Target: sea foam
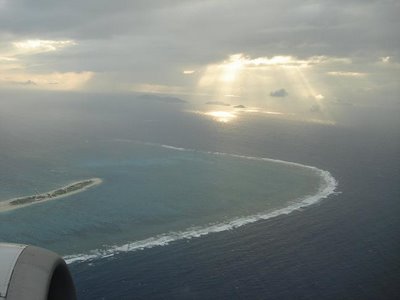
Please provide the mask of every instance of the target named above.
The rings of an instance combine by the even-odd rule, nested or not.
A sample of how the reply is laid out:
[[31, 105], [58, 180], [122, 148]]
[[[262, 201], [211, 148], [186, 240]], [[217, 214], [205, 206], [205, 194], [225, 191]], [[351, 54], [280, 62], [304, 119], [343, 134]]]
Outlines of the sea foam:
[[159, 246], [166, 246], [173, 242], [186, 239], [201, 237], [212, 233], [216, 233], [234, 229], [251, 223], [276, 217], [282, 215], [286, 215], [298, 210], [317, 203], [334, 193], [337, 187], [338, 183], [334, 177], [328, 171], [322, 170], [316, 167], [293, 162], [286, 161], [267, 158], [247, 156], [242, 155], [219, 152], [202, 151], [152, 143], [132, 141], [132, 142], [161, 147], [172, 150], [204, 153], [221, 156], [226, 156], [244, 159], [253, 160], [265, 161], [306, 168], [314, 171], [321, 176], [322, 182], [317, 193], [299, 198], [286, 207], [267, 212], [263, 212], [243, 217], [239, 217], [223, 222], [210, 224], [203, 226], [192, 227], [182, 231], [171, 232], [162, 234], [142, 240], [134, 241], [122, 245], [110, 246], [110, 248], [93, 250], [85, 254], [78, 254], [70, 255], [63, 257], [68, 264], [79, 262], [85, 262], [114, 256], [120, 253], [131, 252]]

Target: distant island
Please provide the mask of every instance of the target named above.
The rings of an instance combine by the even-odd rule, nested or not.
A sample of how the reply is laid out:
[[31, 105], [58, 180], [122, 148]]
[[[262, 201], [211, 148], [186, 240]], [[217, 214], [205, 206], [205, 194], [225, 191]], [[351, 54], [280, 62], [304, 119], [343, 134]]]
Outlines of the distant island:
[[159, 102], [169, 104], [183, 104], [187, 103], [187, 101], [176, 97], [168, 96], [162, 96], [145, 94], [137, 97], [138, 99], [147, 101], [148, 102]]
[[246, 108], [246, 106], [242, 105], [235, 105], [234, 108]]
[[219, 101], [209, 101], [204, 104], [208, 105], [223, 106], [230, 106], [230, 104], [228, 103], [223, 102]]
[[0, 202], [0, 212], [12, 210], [22, 207], [47, 201], [69, 196], [86, 190], [89, 188], [102, 183], [102, 180], [99, 178], [91, 178], [72, 183], [68, 185], [61, 188], [44, 193], [40, 194], [32, 195], [24, 197], [16, 198]]

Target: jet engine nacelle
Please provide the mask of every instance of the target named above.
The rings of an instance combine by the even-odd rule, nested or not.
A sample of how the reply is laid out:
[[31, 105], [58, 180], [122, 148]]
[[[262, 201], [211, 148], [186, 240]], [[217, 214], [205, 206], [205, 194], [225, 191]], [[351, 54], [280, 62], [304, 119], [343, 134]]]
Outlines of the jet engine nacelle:
[[76, 293], [72, 278], [65, 262], [60, 256], [53, 252], [33, 246], [0, 243], [0, 300], [42, 300], [46, 299], [69, 300], [76, 300]]

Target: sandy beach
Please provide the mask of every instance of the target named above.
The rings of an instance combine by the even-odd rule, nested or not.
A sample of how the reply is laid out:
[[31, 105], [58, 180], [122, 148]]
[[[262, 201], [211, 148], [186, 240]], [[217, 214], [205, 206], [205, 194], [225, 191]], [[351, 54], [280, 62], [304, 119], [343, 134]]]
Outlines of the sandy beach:
[[0, 202], [0, 213], [2, 212], [9, 211], [36, 204], [58, 199], [70, 196], [84, 191], [103, 182], [101, 178], [91, 178], [88, 179], [77, 181], [69, 184], [63, 187], [40, 194], [14, 198], [3, 201]]

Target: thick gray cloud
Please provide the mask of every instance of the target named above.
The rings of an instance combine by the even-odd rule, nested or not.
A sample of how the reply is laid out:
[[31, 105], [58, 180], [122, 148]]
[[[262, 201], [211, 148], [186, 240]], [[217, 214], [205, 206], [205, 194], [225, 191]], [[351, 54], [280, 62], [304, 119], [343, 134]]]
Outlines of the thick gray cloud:
[[[270, 56], [278, 54], [296, 54], [300, 56], [325, 55], [347, 56], [374, 53], [385, 53], [392, 56], [397, 55], [400, 48], [400, 41], [397, 28], [400, 28], [399, 14], [400, 10], [399, 1], [329, 1], [308, 1], [292, 0], [270, 1], [261, 0], [185, 1], [172, 0], [162, 1], [125, 1], [90, 0], [84, 1], [74, 0], [70, 1], [52, 0], [31, 1], [27, 0], [5, 0], [0, 11], [0, 31], [2, 37], [21, 38], [61, 39], [66, 38], [84, 41], [96, 47], [97, 52], [108, 58], [113, 54], [130, 50], [140, 54], [148, 53], [159, 58], [194, 60], [199, 63], [224, 58], [227, 53], [245, 52], [253, 56]], [[82, 52], [82, 56], [88, 57], [91, 53]], [[111, 42], [114, 46], [104, 45]]]
[[[343, 64], [337, 69], [320, 65], [315, 82], [326, 76], [326, 85], [344, 86], [349, 77], [341, 78], [332, 74], [340, 75], [362, 73], [372, 88], [383, 88], [382, 85], [393, 85], [389, 88], [395, 96], [399, 87], [387, 79], [398, 73], [398, 67], [394, 66], [389, 72], [386, 65], [377, 63], [380, 57], [390, 57], [390, 62], [400, 62], [400, 40], [398, 30], [400, 26], [400, 2], [396, 0], [307, 0], [282, 0], [276, 1], [254, 0], [202, 0], [169, 0], [159, 1], [137, 0], [128, 1], [124, 0], [67, 0], [0, 0], [0, 73], [2, 52], [6, 53], [14, 41], [30, 39], [53, 40], [73, 40], [77, 44], [65, 50], [39, 53], [29, 56], [20, 54], [17, 58], [24, 62], [23, 66], [28, 72], [37, 74], [55, 72], [93, 72], [94, 76], [88, 86], [94, 89], [99, 87], [113, 90], [117, 85], [154, 84], [162, 91], [164, 86], [177, 86], [176, 91], [180, 91], [179, 86], [195, 86], [199, 77], [182, 75], [183, 70], [204, 70], [206, 66], [226, 60], [230, 54], [243, 53], [253, 58], [287, 55], [303, 59], [315, 56], [343, 57], [351, 59], [352, 64]], [[365, 95], [355, 90], [356, 84], [351, 93], [361, 98]], [[282, 82], [283, 86], [290, 88], [291, 94], [293, 89]], [[24, 77], [21, 82], [31, 80]], [[267, 91], [275, 88], [270, 86]]]

